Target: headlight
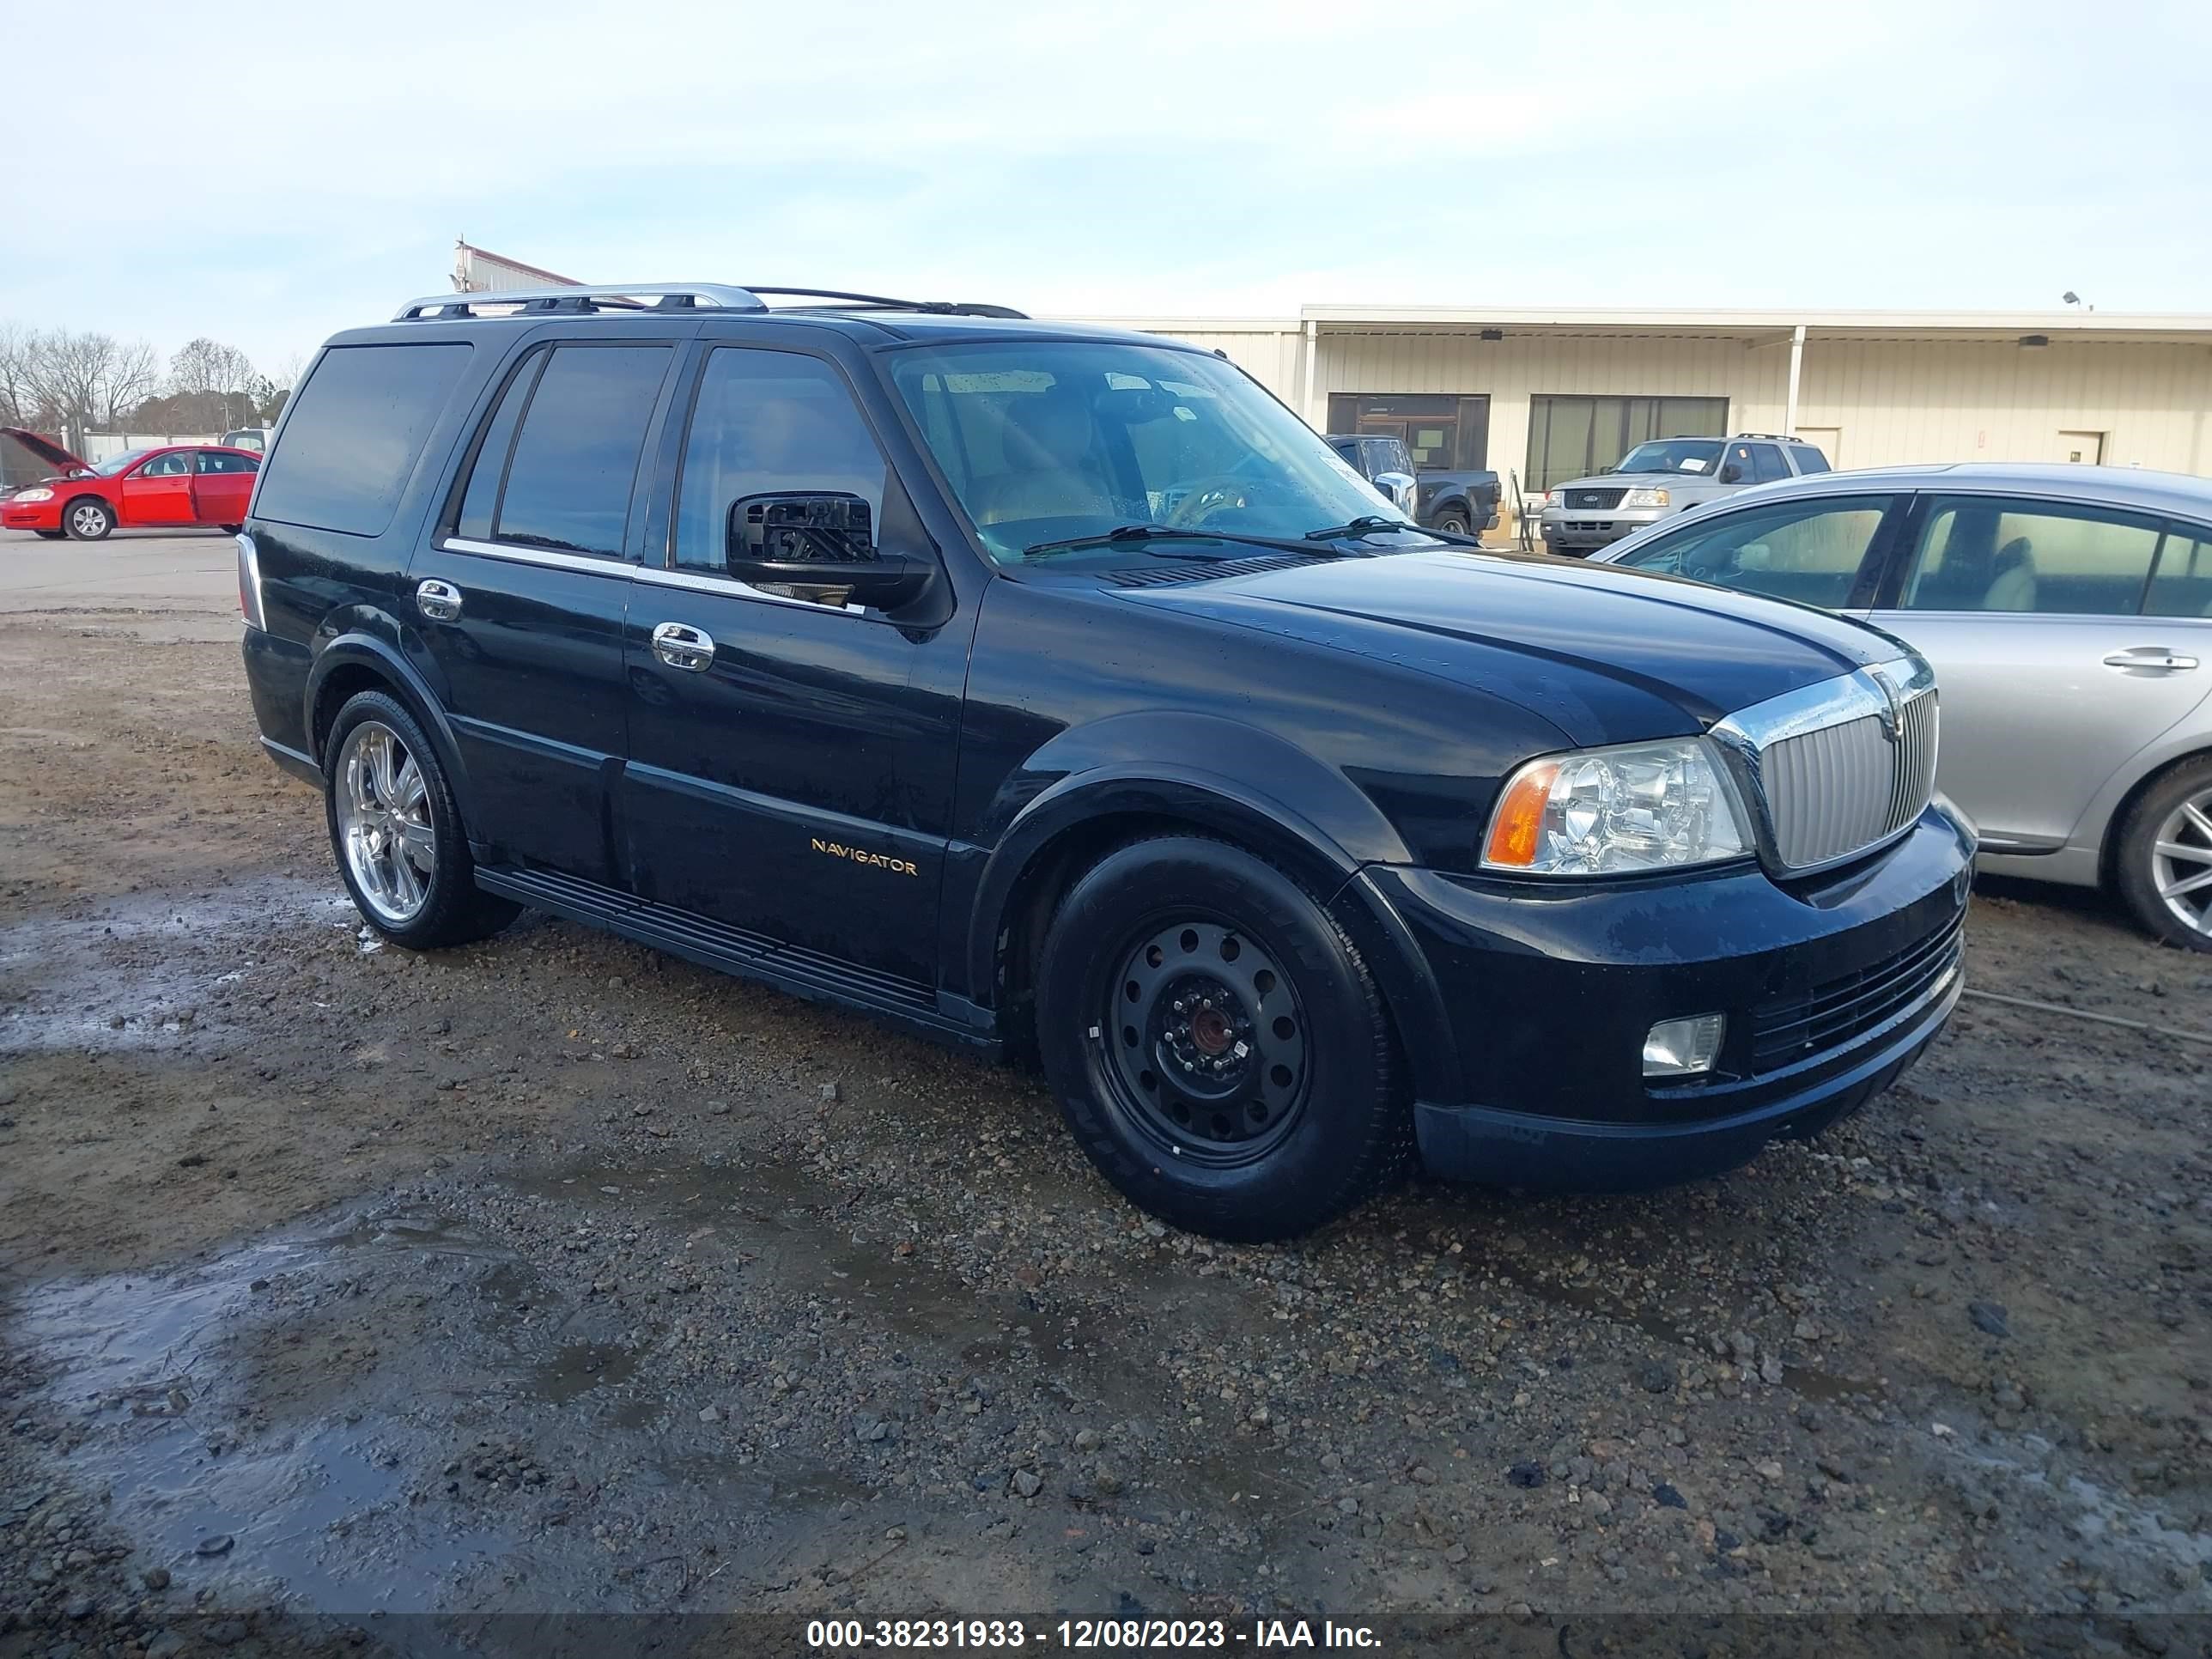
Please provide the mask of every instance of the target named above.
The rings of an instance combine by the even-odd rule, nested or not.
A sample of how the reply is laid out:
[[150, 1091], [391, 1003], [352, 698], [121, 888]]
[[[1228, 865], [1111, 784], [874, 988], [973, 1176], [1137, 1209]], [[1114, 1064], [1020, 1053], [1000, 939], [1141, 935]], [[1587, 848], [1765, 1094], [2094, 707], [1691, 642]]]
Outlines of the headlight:
[[1628, 507], [1665, 507], [1670, 504], [1669, 491], [1663, 488], [1631, 488], [1623, 498], [1623, 506]]
[[1595, 749], [1528, 762], [1511, 775], [1494, 811], [1482, 848], [1482, 866], [1507, 872], [1553, 876], [1610, 874], [1710, 863], [1741, 856], [1748, 850], [1744, 814], [1708, 739], [1687, 738]]
[[30, 487], [19, 491], [10, 499], [19, 502], [29, 502], [42, 501], [52, 499], [54, 492], [52, 489], [44, 487]]

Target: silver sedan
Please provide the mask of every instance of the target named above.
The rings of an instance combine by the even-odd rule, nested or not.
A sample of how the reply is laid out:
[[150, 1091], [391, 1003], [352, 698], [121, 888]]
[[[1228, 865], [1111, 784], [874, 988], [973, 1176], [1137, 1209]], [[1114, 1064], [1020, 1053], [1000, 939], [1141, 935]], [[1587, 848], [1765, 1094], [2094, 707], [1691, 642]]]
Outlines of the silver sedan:
[[1753, 489], [1638, 532], [1593, 560], [1680, 575], [1859, 617], [1911, 643], [1936, 666], [1942, 722], [1938, 784], [1980, 827], [1984, 870], [2112, 890], [2150, 931], [2176, 945], [2212, 952], [2212, 481], [2103, 467], [1972, 465], [1838, 472]]

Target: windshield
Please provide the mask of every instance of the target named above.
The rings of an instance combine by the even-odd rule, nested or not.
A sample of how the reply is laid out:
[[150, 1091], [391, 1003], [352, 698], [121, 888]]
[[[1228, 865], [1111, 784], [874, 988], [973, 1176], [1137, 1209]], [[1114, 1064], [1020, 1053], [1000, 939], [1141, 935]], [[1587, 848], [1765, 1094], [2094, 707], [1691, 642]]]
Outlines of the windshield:
[[1688, 472], [1710, 474], [1716, 469], [1723, 445], [1720, 440], [1678, 438], [1645, 442], [1636, 447], [1613, 470], [1621, 473]]
[[142, 447], [126, 451], [94, 464], [91, 470], [96, 477], [117, 477], [151, 453], [149, 448]]
[[[1310, 428], [1228, 362], [1195, 351], [1121, 343], [1060, 341], [943, 346], [897, 353], [891, 376], [942, 471], [994, 559], [1019, 565], [1026, 550], [1142, 523], [1206, 532], [1291, 538], [1370, 516], [1410, 524]], [[1162, 546], [1128, 542], [1081, 552], [1105, 565], [1131, 565], [1164, 556]], [[1173, 542], [1174, 556], [1205, 556]]]

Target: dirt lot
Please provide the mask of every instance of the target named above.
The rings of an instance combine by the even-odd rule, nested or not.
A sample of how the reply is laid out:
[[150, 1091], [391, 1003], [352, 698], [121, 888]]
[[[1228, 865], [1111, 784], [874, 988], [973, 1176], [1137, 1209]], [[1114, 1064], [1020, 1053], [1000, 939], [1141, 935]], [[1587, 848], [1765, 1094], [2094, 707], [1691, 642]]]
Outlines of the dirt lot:
[[[1626, 1613], [1711, 1622], [1756, 1613], [1974, 1614], [2158, 1653], [2200, 1650], [2212, 1613], [2212, 1043], [1972, 1000], [1908, 1083], [1814, 1146], [1780, 1147], [1729, 1178], [1638, 1200], [1540, 1200], [1419, 1184], [1295, 1247], [1220, 1248], [1143, 1223], [1091, 1175], [1030, 1081], [540, 916], [483, 946], [429, 957], [368, 946], [332, 872], [318, 800], [258, 754], [238, 668], [228, 543], [212, 538], [58, 548], [0, 538], [0, 1654], [277, 1650], [323, 1638], [282, 1613], [344, 1614], [343, 1642], [442, 1654], [489, 1638], [419, 1613], [1022, 1617], [1222, 1617], [1235, 1648], [1266, 1618], [1366, 1621], [1391, 1653], [1445, 1639], [1443, 1619], [1510, 1613], [1448, 1639], [1540, 1631], [1533, 1652], [1576, 1651], [1559, 1620]], [[2090, 897], [2015, 888], [1978, 896], [1969, 939], [1975, 988], [2212, 1035], [2212, 960], [2154, 948]], [[522, 1622], [517, 1649], [605, 1650], [649, 1627]], [[660, 1623], [652, 1639], [704, 1650], [702, 1625]], [[1772, 1648], [1767, 1629], [1709, 1650]]]

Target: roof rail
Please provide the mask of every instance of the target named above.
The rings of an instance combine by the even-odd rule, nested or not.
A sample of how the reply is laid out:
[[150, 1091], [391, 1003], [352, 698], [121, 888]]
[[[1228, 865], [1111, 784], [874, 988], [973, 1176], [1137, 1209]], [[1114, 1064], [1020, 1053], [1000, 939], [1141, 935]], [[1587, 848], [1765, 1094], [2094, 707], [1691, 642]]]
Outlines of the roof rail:
[[1736, 434], [1740, 437], [1789, 443], [1794, 442], [1800, 443], [1808, 441], [1793, 434], [1783, 434], [1757, 432], [1745, 432]]
[[460, 319], [476, 316], [479, 306], [513, 306], [522, 317], [605, 311], [720, 309], [761, 313], [769, 308], [757, 295], [742, 287], [699, 283], [638, 283], [561, 286], [425, 296], [407, 302], [394, 315], [393, 321]]
[[1027, 313], [1006, 307], [981, 302], [902, 300], [878, 295], [831, 290], [748, 284], [748, 291], [757, 294], [843, 302], [836, 308], [884, 309], [945, 315], [960, 315], [1027, 320]]

